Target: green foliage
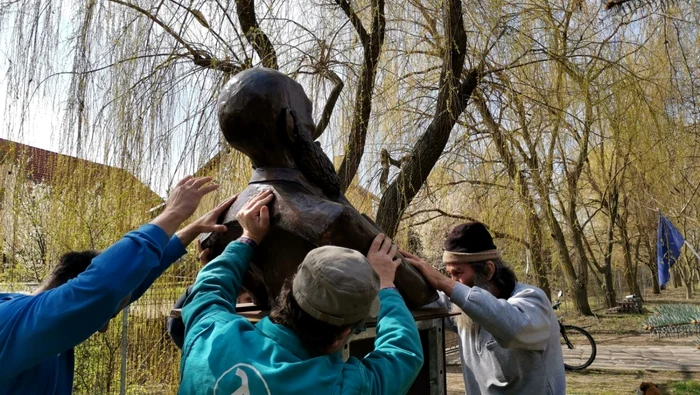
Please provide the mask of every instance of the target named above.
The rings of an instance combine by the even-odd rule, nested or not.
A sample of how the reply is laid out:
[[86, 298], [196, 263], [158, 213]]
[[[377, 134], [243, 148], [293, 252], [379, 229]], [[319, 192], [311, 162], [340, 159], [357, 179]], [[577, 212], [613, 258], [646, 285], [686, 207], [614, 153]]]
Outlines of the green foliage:
[[688, 380], [681, 382], [675, 382], [670, 385], [671, 390], [671, 394], [696, 395], [700, 395], [700, 382], [693, 380]]

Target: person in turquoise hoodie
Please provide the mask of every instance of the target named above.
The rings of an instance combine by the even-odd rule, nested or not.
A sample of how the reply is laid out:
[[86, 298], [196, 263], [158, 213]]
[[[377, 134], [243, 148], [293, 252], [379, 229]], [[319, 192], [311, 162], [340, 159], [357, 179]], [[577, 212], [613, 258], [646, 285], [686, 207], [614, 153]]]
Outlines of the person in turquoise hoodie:
[[74, 347], [86, 340], [96, 332], [106, 330], [109, 321], [125, 306], [141, 297], [150, 285], [174, 262], [186, 252], [185, 248], [200, 232], [225, 231], [225, 226], [215, 224], [217, 218], [234, 200], [229, 200], [176, 233], [180, 224], [194, 213], [204, 195], [216, 189], [217, 185], [209, 184], [210, 178], [186, 177], [177, 184], [168, 199], [164, 212], [149, 223], [129, 233], [102, 253], [94, 251], [74, 252], [64, 255], [42, 285], [32, 295], [0, 293], [0, 366], [0, 394], [71, 394], [74, 374]]
[[[261, 243], [269, 228], [269, 213], [266, 205], [274, 198], [269, 190], [250, 199], [236, 216], [243, 229], [242, 237], [228, 245], [222, 254], [207, 264], [200, 272], [182, 310], [186, 330], [182, 357], [180, 394], [226, 394], [245, 395], [294, 394], [405, 394], [415, 379], [423, 363], [422, 347], [414, 320], [393, 282], [399, 260], [394, 258], [398, 248], [384, 234], [376, 237], [366, 257], [357, 251], [331, 246], [319, 247], [309, 252], [293, 277], [286, 282], [269, 317], [264, 318], [256, 325], [236, 313], [236, 299], [244, 275], [257, 245]], [[351, 357], [345, 362], [342, 357], [342, 350], [352, 334], [362, 330], [366, 318], [378, 314], [375, 349], [361, 359]]]

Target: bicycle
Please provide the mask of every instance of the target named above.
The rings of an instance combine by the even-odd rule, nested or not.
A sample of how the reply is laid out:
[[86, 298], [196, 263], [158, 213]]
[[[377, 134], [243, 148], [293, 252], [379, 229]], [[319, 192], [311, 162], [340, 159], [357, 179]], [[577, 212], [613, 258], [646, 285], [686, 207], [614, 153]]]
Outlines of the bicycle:
[[[571, 325], [564, 325], [559, 318], [562, 351], [564, 359], [564, 365], [565, 369], [575, 371], [584, 369], [592, 364], [596, 356], [597, 348], [593, 337], [586, 331], [582, 328]], [[562, 295], [562, 290], [557, 293], [558, 298], [553, 305], [553, 309], [556, 310], [560, 307], [561, 303], [560, 299]]]

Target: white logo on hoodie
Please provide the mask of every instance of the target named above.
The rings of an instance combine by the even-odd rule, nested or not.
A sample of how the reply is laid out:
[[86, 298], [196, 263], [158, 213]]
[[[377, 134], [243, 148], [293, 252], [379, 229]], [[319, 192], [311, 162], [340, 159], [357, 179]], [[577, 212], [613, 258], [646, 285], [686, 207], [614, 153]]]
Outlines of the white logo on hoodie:
[[[228, 392], [229, 389], [219, 388], [220, 384], [227, 387], [231, 385], [231, 381], [235, 380], [230, 373], [233, 372], [240, 380], [240, 385], [229, 395], [271, 395], [268, 384], [267, 384], [262, 375], [255, 367], [249, 364], [240, 363], [231, 367], [218, 378], [215, 384], [213, 391], [214, 395], [217, 395], [218, 390], [220, 394], [224, 391]], [[265, 392], [260, 392], [264, 386]], [[252, 372], [255, 375], [248, 375]], [[250, 390], [252, 386], [253, 391]]]

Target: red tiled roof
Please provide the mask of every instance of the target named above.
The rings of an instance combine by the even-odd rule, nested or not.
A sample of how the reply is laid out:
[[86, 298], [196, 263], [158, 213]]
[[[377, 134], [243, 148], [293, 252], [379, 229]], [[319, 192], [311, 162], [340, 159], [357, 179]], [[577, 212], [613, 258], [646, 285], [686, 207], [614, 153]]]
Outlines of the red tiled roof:
[[[28, 178], [37, 183], [50, 183], [60, 181], [58, 172], [59, 168], [63, 174], [70, 174], [79, 169], [84, 170], [88, 170], [92, 177], [105, 176], [110, 173], [114, 172], [116, 174], [121, 173], [127, 177], [143, 185], [144, 188], [150, 189], [133, 175], [126, 170], [112, 166], [100, 164], [95, 162], [46, 150], [0, 138], [0, 164], [9, 160], [22, 165], [26, 165], [26, 174]], [[151, 191], [153, 195], [158, 196], [155, 192]]]

